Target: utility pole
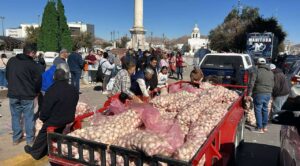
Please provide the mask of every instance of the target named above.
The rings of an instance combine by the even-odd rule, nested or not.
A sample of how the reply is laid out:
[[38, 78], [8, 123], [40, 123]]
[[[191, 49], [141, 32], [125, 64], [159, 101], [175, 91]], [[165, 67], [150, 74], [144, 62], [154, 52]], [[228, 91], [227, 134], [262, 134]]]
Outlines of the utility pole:
[[40, 26], [40, 15], [38, 15], [38, 26]]
[[111, 30], [110, 35], [111, 33], [111, 43], [113, 41], [113, 37], [112, 36], [113, 36], [113, 32]]
[[165, 45], [165, 34], [163, 32], [163, 45]]
[[150, 48], [152, 46], [153, 36], [153, 32], [151, 32], [151, 36], [150, 41], [151, 39], [150, 44]]
[[117, 40], [120, 41], [119, 31], [117, 31]]

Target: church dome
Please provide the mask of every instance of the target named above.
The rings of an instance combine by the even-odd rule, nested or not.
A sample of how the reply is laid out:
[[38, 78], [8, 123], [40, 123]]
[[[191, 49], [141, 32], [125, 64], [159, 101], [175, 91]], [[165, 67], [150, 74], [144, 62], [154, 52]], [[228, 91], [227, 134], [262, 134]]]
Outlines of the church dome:
[[199, 29], [197, 24], [195, 24], [195, 26], [193, 30], [193, 33], [199, 33], [200, 31], [200, 29]]

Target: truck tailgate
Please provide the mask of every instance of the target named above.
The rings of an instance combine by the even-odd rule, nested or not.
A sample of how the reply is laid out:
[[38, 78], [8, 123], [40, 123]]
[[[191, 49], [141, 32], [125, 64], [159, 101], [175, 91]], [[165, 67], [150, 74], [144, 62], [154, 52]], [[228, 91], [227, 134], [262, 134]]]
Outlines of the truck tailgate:
[[237, 84], [242, 85], [243, 83], [244, 70], [241, 70], [237, 72], [233, 69], [222, 69], [206, 68], [202, 68], [202, 70], [204, 74], [205, 77], [212, 76], [216, 76], [221, 82], [219, 83], [226, 84]]

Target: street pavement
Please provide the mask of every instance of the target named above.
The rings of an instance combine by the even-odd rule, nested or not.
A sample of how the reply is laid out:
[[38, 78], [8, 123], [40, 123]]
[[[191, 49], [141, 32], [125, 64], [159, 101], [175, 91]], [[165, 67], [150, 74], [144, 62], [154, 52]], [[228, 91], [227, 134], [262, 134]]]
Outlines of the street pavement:
[[268, 127], [268, 131], [267, 133], [261, 134], [255, 133], [251, 131], [252, 127], [246, 125], [245, 130], [244, 137], [244, 141], [245, 141], [241, 146], [238, 154], [237, 155], [237, 160], [238, 166], [276, 166], [277, 159], [278, 153], [279, 155], [280, 145], [279, 134], [281, 126], [280, 125], [276, 125], [270, 124]]
[[[276, 165], [277, 155], [279, 151], [279, 134], [280, 126], [276, 125], [270, 125], [268, 132], [264, 134], [260, 134], [254, 133], [249, 130], [249, 126], [246, 126], [245, 133], [245, 143], [242, 145], [238, 154], [238, 162], [237, 162], [239, 166], [272, 166]], [[10, 126], [11, 120], [10, 113], [9, 109], [8, 100], [5, 96], [5, 92], [1, 91], [0, 94], [0, 100], [2, 103], [2, 107], [0, 107], [0, 113], [4, 116], [0, 120], [0, 166], [44, 166], [48, 165], [48, 158], [46, 157], [39, 161], [35, 161], [28, 155], [24, 152], [23, 148], [25, 145], [25, 141], [15, 146], [12, 145], [11, 124]], [[85, 102], [96, 109], [101, 108], [103, 103], [107, 100], [107, 97], [100, 92], [102, 91], [98, 91], [97, 85], [82, 85], [81, 90], [80, 101]], [[188, 68], [184, 74], [184, 80], [189, 80], [189, 74], [191, 70], [191, 67]], [[174, 82], [177, 80], [171, 79], [170, 83]]]

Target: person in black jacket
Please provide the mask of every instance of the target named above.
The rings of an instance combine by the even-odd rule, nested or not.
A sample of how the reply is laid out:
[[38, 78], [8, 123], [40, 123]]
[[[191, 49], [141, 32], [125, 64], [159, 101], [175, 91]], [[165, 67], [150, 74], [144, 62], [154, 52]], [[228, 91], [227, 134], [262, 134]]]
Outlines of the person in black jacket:
[[151, 57], [149, 66], [147, 67], [150, 68], [154, 71], [154, 73], [152, 77], [150, 81], [149, 79], [150, 91], [151, 91], [157, 88], [158, 82], [158, 78], [157, 69], [158, 61], [156, 57]]
[[58, 128], [55, 131], [61, 134], [66, 125], [74, 121], [76, 108], [79, 98], [79, 94], [76, 89], [72, 86], [68, 84], [69, 74], [62, 69], [58, 69], [55, 71], [54, 78], [55, 82], [49, 89], [46, 93], [44, 99], [40, 115], [40, 119], [43, 123], [43, 125], [37, 136], [37, 137], [32, 147], [27, 144], [24, 148], [25, 152], [31, 155], [34, 159], [38, 160], [44, 157], [48, 153], [47, 146], [47, 129], [49, 126]]
[[13, 140], [13, 145], [16, 145], [21, 142], [22, 136], [23, 135], [22, 126], [20, 122], [22, 115], [25, 123], [26, 139], [27, 144], [32, 144], [34, 137], [34, 99], [39, 93], [41, 89], [42, 73], [40, 66], [34, 61], [36, 54], [36, 47], [31, 45], [26, 45], [23, 50], [23, 54], [18, 54], [17, 56], [13, 57], [8, 61], [6, 71], [7, 69], [6, 76], [8, 83], [8, 95], [12, 120]]
[[283, 105], [286, 101], [289, 95], [290, 91], [289, 84], [288, 86], [288, 81], [285, 76], [284, 73], [273, 64], [271, 64], [270, 67], [271, 69], [274, 74], [274, 86], [272, 94], [273, 99], [272, 106], [272, 113], [276, 113], [280, 112]]
[[37, 62], [40, 66], [43, 72], [45, 71], [47, 66], [45, 61], [44, 56], [42, 53], [38, 53], [40, 54], [36, 57], [36, 64]]
[[72, 52], [69, 56], [67, 62], [69, 66], [71, 75], [71, 85], [72, 85], [77, 88], [78, 93], [80, 89], [80, 80], [82, 72], [83, 66], [84, 66], [84, 62], [81, 55], [77, 52]]

